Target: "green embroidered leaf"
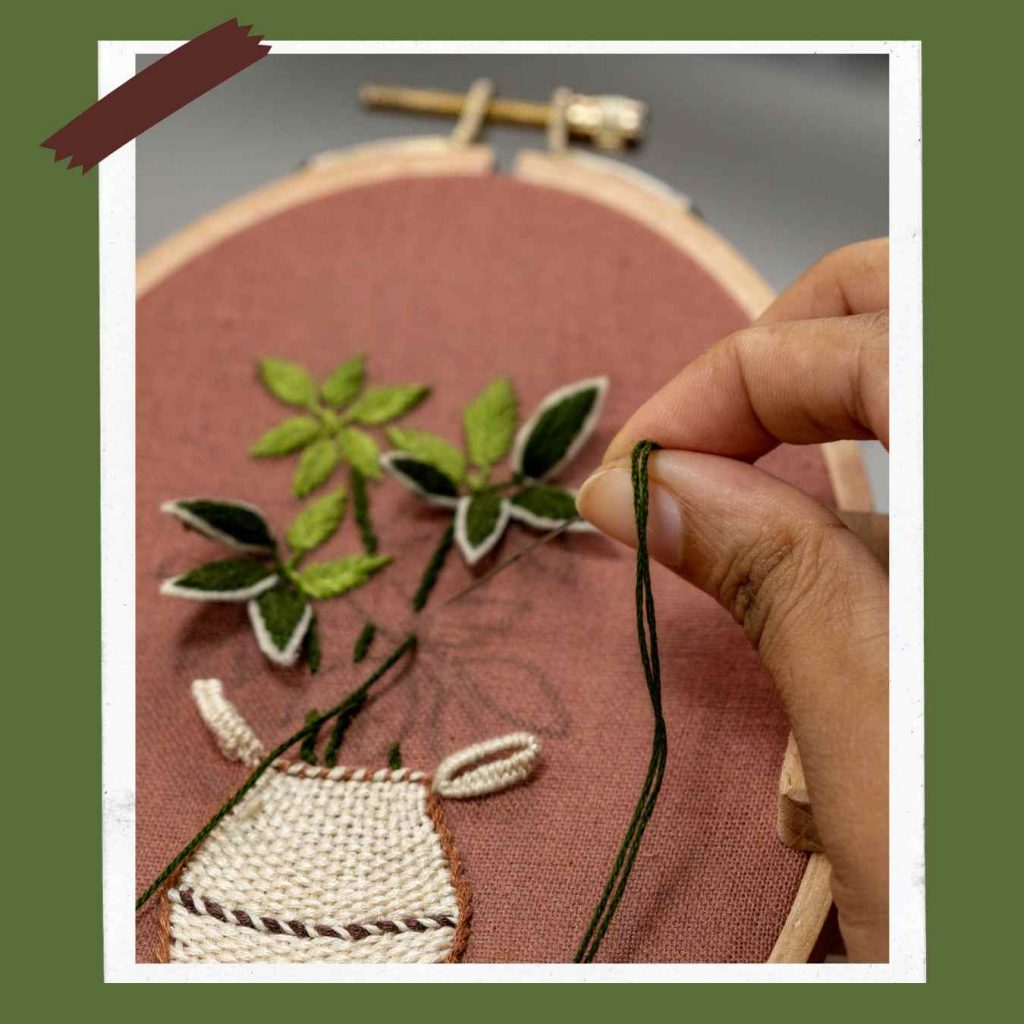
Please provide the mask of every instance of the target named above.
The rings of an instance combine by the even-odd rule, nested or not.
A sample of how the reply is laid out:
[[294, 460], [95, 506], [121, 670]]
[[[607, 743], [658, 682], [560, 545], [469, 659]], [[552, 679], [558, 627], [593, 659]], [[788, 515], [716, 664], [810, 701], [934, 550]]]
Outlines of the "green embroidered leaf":
[[570, 491], [560, 488], [539, 484], [526, 487], [510, 498], [510, 513], [513, 518], [534, 527], [542, 529], [553, 529], [562, 523], [573, 518], [577, 515], [575, 495]]
[[277, 585], [278, 578], [272, 568], [255, 560], [243, 558], [230, 558], [205, 564], [181, 575], [165, 581], [160, 588], [162, 594], [208, 601], [246, 601]]
[[399, 482], [431, 503], [446, 507], [454, 507], [458, 491], [456, 484], [446, 475], [434, 466], [419, 461], [399, 451], [384, 453], [380, 458], [381, 465], [391, 473]]
[[313, 378], [304, 367], [296, 363], [281, 359], [265, 358], [260, 361], [259, 372], [264, 384], [273, 395], [288, 404], [309, 407], [315, 403], [317, 390]]
[[306, 595], [313, 599], [324, 599], [336, 597], [367, 582], [378, 570], [392, 561], [391, 556], [369, 555], [362, 554], [343, 557], [329, 562], [310, 565], [295, 574], [295, 578]]
[[250, 455], [257, 457], [269, 457], [285, 455], [305, 447], [319, 436], [321, 428], [319, 423], [314, 418], [302, 416], [288, 419], [267, 431], [250, 449]]
[[393, 770], [397, 770], [402, 768], [402, 756], [399, 742], [396, 741], [389, 749], [387, 755], [387, 760], [389, 768]]
[[494, 546], [503, 534], [509, 518], [509, 505], [497, 491], [479, 491], [459, 499], [455, 519], [455, 539], [468, 565], [473, 565], [486, 555]]
[[554, 473], [573, 457], [586, 441], [596, 424], [608, 383], [607, 378], [602, 377], [579, 381], [556, 390], [543, 399], [534, 415], [521, 429], [517, 438], [513, 460], [514, 469], [527, 478], [541, 480]]
[[257, 507], [243, 502], [198, 498], [194, 499], [181, 499], [164, 503], [161, 510], [176, 517], [188, 527], [238, 550], [256, 552], [274, 551], [276, 544], [268, 524], [262, 512]]
[[304, 497], [322, 484], [330, 477], [340, 458], [338, 447], [333, 439], [321, 439], [304, 450], [298, 464], [293, 483], [293, 493], [298, 497]]
[[465, 409], [463, 418], [467, 453], [471, 462], [477, 467], [486, 470], [502, 459], [508, 452], [514, 436], [518, 417], [518, 401], [510, 381], [506, 378], [498, 378], [489, 384]]
[[380, 449], [374, 438], [365, 432], [355, 427], [344, 427], [337, 433], [337, 442], [343, 456], [350, 465], [365, 476], [374, 479], [379, 479], [381, 475], [380, 462]]
[[455, 483], [461, 482], [465, 475], [465, 461], [461, 452], [453, 445], [445, 439], [424, 431], [412, 428], [388, 427], [386, 433], [389, 441], [395, 448], [407, 453], [419, 461], [432, 466], [439, 470]]
[[347, 502], [346, 490], [342, 487], [331, 493], [309, 503], [298, 515], [288, 529], [287, 538], [290, 548], [297, 554], [308, 552], [321, 545], [335, 533], [343, 519]]
[[272, 661], [279, 665], [290, 666], [295, 664], [313, 617], [312, 608], [298, 590], [289, 584], [283, 584], [250, 601], [247, 607], [256, 638], [261, 651]]
[[336, 407], [345, 405], [354, 399], [362, 389], [365, 378], [365, 355], [357, 354], [341, 364], [333, 370], [321, 388], [321, 396], [326, 403]]
[[366, 425], [378, 425], [392, 420], [409, 411], [421, 402], [429, 393], [429, 387], [417, 384], [407, 384], [373, 388], [366, 391], [349, 410], [349, 414], [353, 420]]

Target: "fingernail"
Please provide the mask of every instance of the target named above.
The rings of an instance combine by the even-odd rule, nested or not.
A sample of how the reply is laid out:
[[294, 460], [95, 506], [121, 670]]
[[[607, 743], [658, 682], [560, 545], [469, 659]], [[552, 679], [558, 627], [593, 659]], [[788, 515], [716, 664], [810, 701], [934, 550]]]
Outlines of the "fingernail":
[[[634, 547], [637, 540], [635, 514], [632, 487], [629, 470], [621, 466], [602, 467], [585, 481], [576, 497], [579, 513], [599, 530], [614, 539]], [[652, 481], [649, 486], [649, 514], [647, 536], [649, 553], [653, 558], [675, 570], [681, 564], [683, 531], [682, 512], [678, 502], [669, 491]]]

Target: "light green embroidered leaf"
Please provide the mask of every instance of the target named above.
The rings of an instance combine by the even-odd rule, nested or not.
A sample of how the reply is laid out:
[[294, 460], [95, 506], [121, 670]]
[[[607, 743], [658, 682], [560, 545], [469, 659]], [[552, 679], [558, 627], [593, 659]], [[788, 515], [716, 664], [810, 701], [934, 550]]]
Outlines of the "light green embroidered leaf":
[[296, 579], [307, 596], [313, 599], [325, 599], [339, 596], [344, 593], [367, 582], [378, 570], [392, 561], [391, 556], [370, 555], [360, 554], [345, 557], [328, 562], [311, 565], [296, 573]]
[[470, 460], [477, 467], [487, 470], [506, 455], [512, 443], [518, 418], [518, 400], [510, 382], [507, 378], [498, 378], [489, 384], [465, 409], [463, 417], [467, 452]]
[[250, 449], [250, 455], [257, 457], [268, 457], [285, 455], [305, 447], [319, 436], [321, 428], [319, 423], [311, 417], [302, 416], [288, 419], [267, 431]]
[[365, 432], [355, 427], [345, 427], [338, 431], [336, 438], [342, 455], [351, 466], [367, 477], [378, 480], [381, 476], [380, 461], [380, 449], [374, 438]]
[[198, 600], [246, 601], [276, 585], [278, 578], [272, 568], [255, 560], [243, 558], [229, 558], [205, 564], [177, 577], [165, 581], [161, 587], [161, 593]]
[[247, 608], [260, 650], [272, 661], [283, 666], [295, 665], [304, 640], [313, 618], [312, 608], [295, 587], [289, 584], [282, 584], [249, 602]]
[[293, 493], [298, 497], [304, 497], [322, 484], [330, 477], [340, 458], [338, 447], [333, 439], [321, 439], [304, 450], [298, 464], [293, 483]]
[[330, 405], [337, 407], [345, 405], [354, 399], [362, 389], [365, 378], [365, 355], [357, 354], [334, 369], [321, 387], [321, 395], [324, 401]]
[[503, 534], [509, 518], [509, 505], [498, 492], [492, 490], [479, 492], [459, 499], [455, 520], [455, 539], [467, 563], [473, 565], [491, 550]]
[[299, 514], [288, 528], [287, 539], [292, 550], [297, 554], [312, 551], [331, 537], [337, 530], [343, 519], [348, 498], [344, 487], [309, 503]]
[[178, 500], [167, 502], [161, 506], [162, 511], [174, 516], [184, 523], [187, 527], [239, 550], [257, 552], [274, 551], [276, 544], [267, 522], [260, 509], [244, 502], [198, 498]]
[[316, 401], [316, 385], [310, 373], [300, 364], [281, 359], [265, 358], [260, 361], [259, 370], [263, 382], [270, 392], [286, 403], [310, 408]]
[[568, 490], [544, 485], [531, 485], [511, 497], [511, 515], [518, 520], [542, 528], [553, 528], [559, 524], [573, 518], [577, 515], [575, 495]]
[[522, 428], [517, 438], [513, 464], [516, 471], [527, 478], [541, 480], [555, 472], [571, 459], [585, 442], [595, 426], [607, 387], [607, 378], [594, 378], [576, 382], [552, 392], [540, 404], [534, 415]]
[[434, 466], [419, 461], [398, 450], [381, 455], [381, 464], [403, 485], [433, 503], [448, 507], [454, 506], [458, 491], [456, 484], [445, 474]]
[[402, 385], [371, 388], [362, 395], [349, 410], [349, 414], [353, 420], [366, 425], [378, 425], [392, 420], [409, 411], [421, 402], [429, 393], [429, 387], [417, 384]]
[[412, 428], [388, 427], [385, 431], [390, 442], [394, 447], [439, 470], [455, 483], [461, 482], [465, 475], [465, 461], [461, 452], [453, 445], [445, 439], [424, 431]]

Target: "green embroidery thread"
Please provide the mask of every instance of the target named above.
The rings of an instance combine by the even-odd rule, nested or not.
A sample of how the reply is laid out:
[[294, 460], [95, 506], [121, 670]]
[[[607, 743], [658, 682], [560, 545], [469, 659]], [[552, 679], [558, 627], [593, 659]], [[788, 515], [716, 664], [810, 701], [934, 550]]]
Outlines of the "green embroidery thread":
[[631, 475], [634, 499], [634, 510], [638, 541], [636, 557], [636, 609], [638, 645], [654, 718], [654, 729], [649, 767], [641, 792], [609, 877], [576, 953], [575, 962], [592, 962], [622, 898], [645, 831], [654, 810], [663, 779], [667, 757], [667, 733], [662, 710], [660, 668], [654, 604], [647, 543], [647, 529], [649, 506], [648, 481], [648, 461], [655, 444], [644, 439], [634, 447], [631, 460]]

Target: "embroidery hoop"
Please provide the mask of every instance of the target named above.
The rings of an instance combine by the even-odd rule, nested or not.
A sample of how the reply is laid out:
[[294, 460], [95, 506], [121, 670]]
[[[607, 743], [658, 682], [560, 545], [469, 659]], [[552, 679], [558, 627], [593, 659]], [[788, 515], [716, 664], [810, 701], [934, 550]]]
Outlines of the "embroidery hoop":
[[[407, 178], [490, 175], [495, 172], [495, 154], [491, 147], [473, 142], [486, 101], [486, 85], [479, 87], [479, 103], [470, 103], [452, 136], [423, 136], [390, 140], [317, 155], [302, 169], [228, 203], [186, 227], [138, 259], [136, 281], [137, 300], [191, 261], [225, 240], [269, 218], [310, 201], [350, 189]], [[662, 182], [617, 161], [558, 147], [558, 125], [550, 126], [554, 152], [521, 150], [507, 173], [514, 179], [578, 196], [617, 212], [660, 237], [702, 267], [752, 320], [761, 313], [776, 294], [745, 258], [694, 213], [688, 199]], [[802, 963], [810, 959], [831, 907], [830, 866], [815, 842], [799, 753], [791, 735], [780, 774], [778, 820], [780, 840], [809, 854], [801, 883], [767, 962]], [[820, 445], [838, 511], [873, 512], [871, 490], [858, 445], [850, 440]]]

